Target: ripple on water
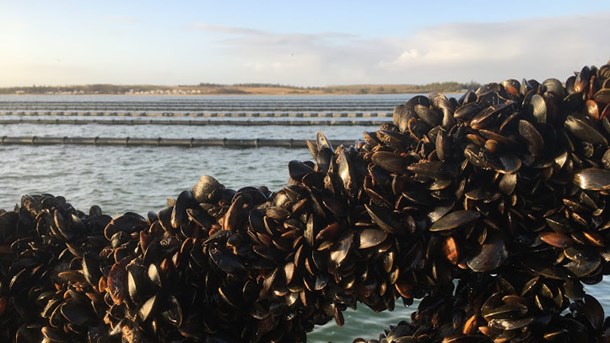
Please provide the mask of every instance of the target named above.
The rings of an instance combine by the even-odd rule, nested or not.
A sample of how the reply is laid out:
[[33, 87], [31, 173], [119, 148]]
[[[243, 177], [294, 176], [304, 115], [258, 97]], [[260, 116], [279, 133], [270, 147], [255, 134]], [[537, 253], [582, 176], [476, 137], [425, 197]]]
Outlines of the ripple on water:
[[272, 190], [277, 190], [286, 184], [288, 179], [287, 164], [292, 159], [309, 160], [309, 151], [272, 148], [246, 149], [200, 148], [189, 149], [173, 147], [154, 149], [143, 147], [48, 146], [0, 146], [0, 154], [7, 157], [0, 166], [0, 207], [11, 207], [25, 193], [42, 191], [65, 196], [78, 208], [87, 208], [93, 204], [104, 204], [109, 212], [121, 212], [129, 210], [145, 213], [149, 210], [157, 210], [164, 207], [167, 197], [176, 197], [182, 190], [190, 188], [201, 175], [212, 175], [228, 187], [236, 189], [246, 186], [266, 185]]
[[137, 137], [155, 138], [159, 137], [170, 138], [222, 138], [245, 139], [262, 138], [285, 139], [313, 139], [318, 131], [324, 132], [329, 138], [338, 139], [361, 139], [363, 131], [370, 131], [376, 128], [369, 126], [281, 126], [277, 125], [267, 126], [236, 126], [230, 125], [196, 126], [131, 125], [100, 125], [96, 124], [82, 125], [53, 125], [17, 124], [0, 126], [0, 136], [55, 136], [62, 137], [66, 136]]

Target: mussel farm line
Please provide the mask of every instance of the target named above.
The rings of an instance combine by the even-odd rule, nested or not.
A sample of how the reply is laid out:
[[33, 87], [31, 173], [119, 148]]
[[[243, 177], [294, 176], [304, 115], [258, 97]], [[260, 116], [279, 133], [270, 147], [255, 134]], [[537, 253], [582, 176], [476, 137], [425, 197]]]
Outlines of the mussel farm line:
[[[122, 110], [112, 111], [29, 111], [4, 111], [0, 110], [0, 116], [11, 116], [29, 117], [48, 116], [71, 117], [90, 117], [94, 116], [103, 117], [164, 117], [195, 118], [372, 118], [376, 117], [383, 118], [392, 118], [392, 112], [374, 112], [352, 111], [348, 112], [344, 111], [336, 112], [305, 112], [301, 111], [281, 112], [187, 112], [134, 112]], [[0, 106], [4, 103], [0, 102]]]
[[393, 122], [365, 135], [363, 142], [335, 147], [320, 133], [308, 146], [314, 161], [290, 161], [288, 185], [275, 192], [262, 188], [228, 189], [211, 176], [203, 176], [191, 190], [183, 191], [164, 208], [145, 217], [129, 212], [112, 219], [95, 205], [86, 213], [75, 209], [63, 198], [45, 194], [23, 196], [19, 208], [0, 214], [0, 340], [23, 342], [254, 342], [304, 342], [314, 326], [333, 320], [341, 326], [345, 309], [361, 303], [376, 311], [392, 310], [398, 297], [406, 304], [422, 299], [411, 319], [397, 324], [377, 339], [355, 339], [359, 342], [602, 342], [610, 340], [610, 323], [597, 299], [585, 293], [582, 285], [599, 283], [610, 271], [610, 153], [608, 142], [610, 135], [610, 64], [599, 67], [586, 67], [565, 81], [508, 80], [484, 86], [457, 99], [438, 94], [414, 97], [394, 111]]
[[[219, 138], [168, 138], [114, 137], [70, 137], [66, 136], [62, 137], [44, 136], [2, 136], [0, 139], [0, 145], [32, 145], [36, 146], [51, 145], [82, 145], [105, 146], [119, 146], [136, 147], [140, 146], [157, 147], [184, 147], [188, 148], [209, 147], [240, 148], [256, 148], [263, 147], [286, 148], [306, 148], [307, 144], [305, 140], [293, 139], [267, 139], [263, 138], [245, 139]], [[348, 140], [341, 140], [336, 142], [342, 145], [351, 145], [354, 141]]]
[[382, 116], [391, 117], [393, 108], [400, 96], [378, 97], [354, 96], [329, 96], [315, 97], [308, 96], [294, 97], [284, 95], [280, 96], [243, 96], [217, 97], [213, 96], [177, 97], [87, 97], [77, 96], [70, 98], [74, 101], [45, 101], [45, 97], [34, 97], [25, 101], [18, 98], [6, 98], [0, 104], [0, 115], [118, 115], [141, 116], [209, 116], [213, 117], [228, 116], [310, 116], [315, 117], [352, 115], [357, 116]]
[[55, 118], [56, 119], [42, 118], [34, 119], [22, 117], [16, 118], [0, 119], [0, 125], [28, 124], [49, 125], [85, 125], [89, 124], [108, 125], [133, 125], [194, 126], [217, 126], [222, 125], [245, 126], [379, 126], [387, 122], [379, 120], [254, 120], [250, 119], [246, 120], [231, 120], [211, 119], [185, 120], [163, 119], [150, 119], [146, 120], [138, 119], [77, 119]]

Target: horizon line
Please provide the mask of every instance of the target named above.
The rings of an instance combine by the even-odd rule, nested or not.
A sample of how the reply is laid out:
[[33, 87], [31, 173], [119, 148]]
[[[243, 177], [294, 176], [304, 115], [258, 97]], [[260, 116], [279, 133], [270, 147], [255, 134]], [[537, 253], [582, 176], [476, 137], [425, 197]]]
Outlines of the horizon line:
[[172, 84], [150, 83], [102, 83], [104, 82], [69, 84], [40, 84], [32, 83], [32, 85], [20, 85], [0, 86], [0, 89], [17, 88], [73, 87], [109, 86], [125, 87], [129, 86], [150, 87], [225, 87], [229, 86], [240, 87], [248, 87], [301, 88], [324, 88], [335, 87], [358, 86], [422, 86], [442, 84], [462, 84], [466, 85], [473, 84], [483, 84], [474, 80], [465, 82], [449, 80], [447, 81], [438, 81], [423, 83], [350, 83], [340, 84], [320, 85], [316, 86], [312, 85], [300, 85], [277, 83], [253, 82], [227, 83], [203, 82], [196, 84]]

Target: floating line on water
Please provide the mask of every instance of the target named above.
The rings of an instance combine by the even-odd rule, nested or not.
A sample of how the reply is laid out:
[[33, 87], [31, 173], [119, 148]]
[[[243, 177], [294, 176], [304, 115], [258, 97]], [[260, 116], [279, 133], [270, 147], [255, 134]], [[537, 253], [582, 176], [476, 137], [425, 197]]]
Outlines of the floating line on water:
[[291, 117], [298, 118], [302, 117], [323, 118], [368, 118], [372, 117], [387, 118], [392, 117], [392, 112], [350, 111], [343, 111], [339, 112], [331, 111], [318, 112], [286, 111], [256, 112], [246, 111], [202, 112], [167, 111], [161, 112], [135, 111], [102, 111], [90, 110], [66, 111], [53, 109], [55, 110], [37, 110], [31, 111], [9, 110], [0, 110], [0, 116], [104, 116], [127, 117], [192, 117], [221, 118], [226, 117], [230, 118], [271, 117]]
[[305, 99], [294, 101], [287, 99], [271, 99], [262, 101], [250, 98], [246, 99], [229, 98], [219, 101], [212, 100], [179, 102], [159, 100], [143, 101], [27, 101], [0, 101], [0, 110], [11, 111], [102, 111], [179, 112], [271, 112], [294, 111], [312, 112], [345, 111], [366, 111], [370, 112], [379, 111], [392, 111], [397, 104], [402, 102], [395, 99], [377, 99], [373, 98], [357, 100], [341, 100], [331, 97], [323, 99]]
[[14, 119], [0, 119], [0, 125], [24, 124], [57, 125], [79, 125], [90, 124], [113, 125], [158, 125], [211, 126], [225, 125], [236, 126], [268, 126], [272, 125], [281, 126], [379, 126], [389, 121], [385, 120], [249, 120], [226, 120], [218, 119], [214, 120], [208, 119], [183, 120], [161, 119], [93, 119], [89, 118], [85, 119], [49, 118], [44, 119], [40, 118], [36, 119], [19, 117]]
[[[0, 139], [0, 145], [83, 145], [106, 146], [147, 146], [170, 147], [216, 147], [239, 148], [275, 147], [284, 148], [303, 148], [307, 147], [306, 141], [299, 139], [265, 139], [261, 138], [245, 139], [219, 138], [165, 138], [161, 137], [155, 138], [125, 137], [70, 137], [66, 136], [62, 137], [54, 136], [2, 136]], [[352, 140], [334, 140], [335, 145], [353, 145], [358, 141]]]

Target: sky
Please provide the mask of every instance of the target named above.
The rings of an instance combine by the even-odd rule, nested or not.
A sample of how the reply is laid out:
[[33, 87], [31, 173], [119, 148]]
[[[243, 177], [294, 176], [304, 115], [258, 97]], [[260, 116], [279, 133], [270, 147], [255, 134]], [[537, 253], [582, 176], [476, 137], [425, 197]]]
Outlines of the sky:
[[321, 86], [351, 84], [420, 84], [446, 81], [469, 82], [498, 82], [509, 78], [542, 80], [553, 77], [564, 80], [585, 65], [604, 65], [610, 60], [610, 43], [608, 27], [610, 20], [610, 0], [553, 1], [523, 0], [499, 1], [445, 1], [335, 0], [283, 1], [268, 0], [252, 1], [153, 1], [125, 0], [87, 1], [58, 0], [52, 1], [0, 0], [0, 86], [65, 85], [106, 83], [121, 84], [191, 85], [201, 83], [269, 83], [302, 86]]

